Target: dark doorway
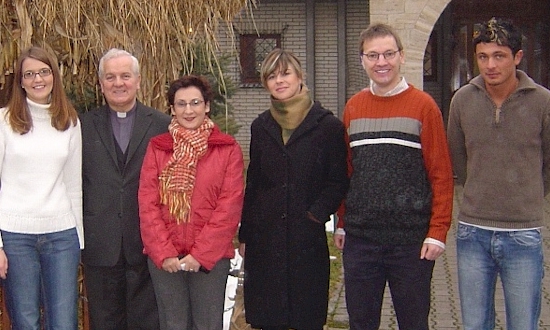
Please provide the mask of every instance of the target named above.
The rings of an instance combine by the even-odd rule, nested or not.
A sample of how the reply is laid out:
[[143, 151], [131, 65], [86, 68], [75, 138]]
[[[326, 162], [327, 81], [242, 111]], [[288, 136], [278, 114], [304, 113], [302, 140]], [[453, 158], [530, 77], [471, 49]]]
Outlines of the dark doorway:
[[439, 56], [434, 63], [438, 63], [439, 78], [436, 82], [424, 79], [425, 90], [431, 94], [439, 104], [446, 120], [450, 99], [453, 92], [479, 73], [474, 58], [474, 50], [472, 46], [472, 37], [475, 25], [494, 17], [500, 17], [509, 19], [519, 26], [524, 34], [523, 45], [524, 56], [519, 68], [525, 71], [538, 83], [548, 88], [550, 84], [550, 23], [547, 19], [550, 15], [550, 1], [530, 0], [453, 0], [447, 7], [434, 27], [431, 38], [432, 43], [440, 44], [438, 52]]

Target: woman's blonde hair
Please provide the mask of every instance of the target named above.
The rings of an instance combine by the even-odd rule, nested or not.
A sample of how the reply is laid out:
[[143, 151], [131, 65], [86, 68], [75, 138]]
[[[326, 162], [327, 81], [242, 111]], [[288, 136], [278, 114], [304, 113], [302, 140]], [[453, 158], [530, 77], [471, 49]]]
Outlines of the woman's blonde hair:
[[301, 64], [299, 60], [292, 52], [284, 50], [279, 48], [275, 48], [267, 55], [262, 63], [261, 67], [260, 76], [262, 85], [267, 89], [267, 77], [277, 70], [283, 72], [287, 70], [290, 65], [295, 71], [299, 79], [304, 79], [304, 73], [302, 69]]
[[78, 116], [76, 111], [67, 97], [63, 88], [61, 75], [56, 58], [43, 48], [33, 46], [22, 52], [17, 61], [14, 74], [14, 79], [11, 96], [7, 105], [6, 120], [14, 131], [23, 135], [29, 132], [33, 128], [32, 118], [29, 112], [28, 108], [26, 91], [22, 86], [23, 73], [22, 68], [24, 60], [30, 58], [43, 62], [52, 70], [53, 80], [53, 85], [51, 93], [51, 100], [49, 109], [51, 117], [51, 126], [60, 131], [65, 131], [72, 125], [76, 125]]

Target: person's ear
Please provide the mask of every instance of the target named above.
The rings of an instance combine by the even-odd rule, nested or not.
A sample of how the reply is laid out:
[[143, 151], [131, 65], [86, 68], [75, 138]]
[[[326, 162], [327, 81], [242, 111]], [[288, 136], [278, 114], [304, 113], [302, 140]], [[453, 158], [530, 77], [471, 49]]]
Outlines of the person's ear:
[[517, 67], [520, 63], [522, 59], [524, 54], [523, 51], [524, 50], [519, 50], [514, 56], [514, 62]]

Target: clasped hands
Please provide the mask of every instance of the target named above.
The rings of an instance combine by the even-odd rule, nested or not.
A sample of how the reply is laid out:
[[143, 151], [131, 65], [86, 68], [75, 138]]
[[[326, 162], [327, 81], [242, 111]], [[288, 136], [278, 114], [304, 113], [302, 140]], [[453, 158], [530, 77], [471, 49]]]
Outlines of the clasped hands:
[[164, 260], [162, 265], [162, 269], [168, 272], [172, 273], [180, 271], [197, 272], [200, 270], [201, 265], [192, 255], [188, 254], [188, 255], [181, 257], [169, 257]]

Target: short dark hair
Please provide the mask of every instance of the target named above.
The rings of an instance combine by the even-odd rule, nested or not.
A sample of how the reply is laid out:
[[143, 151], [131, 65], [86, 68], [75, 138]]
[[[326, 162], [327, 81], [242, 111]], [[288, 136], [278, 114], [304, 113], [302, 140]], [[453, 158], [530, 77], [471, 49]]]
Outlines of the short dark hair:
[[199, 89], [206, 104], [210, 103], [213, 99], [214, 94], [210, 84], [206, 78], [202, 76], [194, 75], [187, 75], [173, 81], [170, 85], [167, 94], [168, 102], [170, 106], [173, 106], [176, 92], [182, 88], [195, 87]]
[[522, 31], [510, 21], [505, 19], [493, 17], [489, 20], [478, 25], [476, 29], [474, 29], [473, 40], [473, 44], [474, 50], [479, 43], [487, 43], [494, 42], [501, 46], [505, 46], [510, 48], [514, 56], [517, 52], [522, 49]]

